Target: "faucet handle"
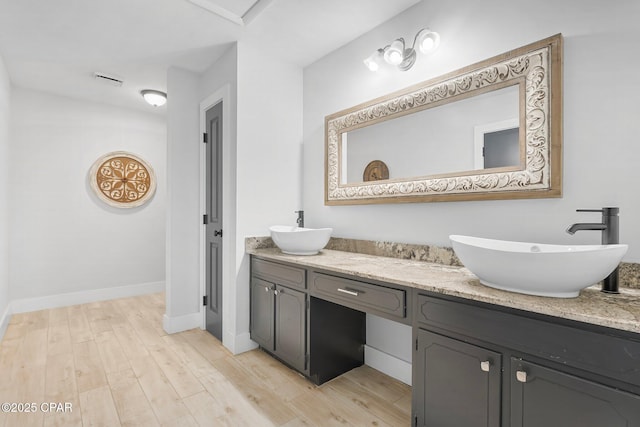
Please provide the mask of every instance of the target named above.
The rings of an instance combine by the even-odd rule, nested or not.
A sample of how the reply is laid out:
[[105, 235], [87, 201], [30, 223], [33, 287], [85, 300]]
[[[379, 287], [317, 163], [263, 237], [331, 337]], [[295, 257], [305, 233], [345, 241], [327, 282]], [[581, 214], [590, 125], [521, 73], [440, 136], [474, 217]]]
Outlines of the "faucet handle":
[[619, 208], [617, 207], [605, 207], [601, 209], [577, 209], [576, 212], [595, 212], [602, 213], [606, 216], [617, 215], [619, 214]]
[[597, 212], [601, 213], [604, 211], [601, 209], [577, 209], [576, 212]]

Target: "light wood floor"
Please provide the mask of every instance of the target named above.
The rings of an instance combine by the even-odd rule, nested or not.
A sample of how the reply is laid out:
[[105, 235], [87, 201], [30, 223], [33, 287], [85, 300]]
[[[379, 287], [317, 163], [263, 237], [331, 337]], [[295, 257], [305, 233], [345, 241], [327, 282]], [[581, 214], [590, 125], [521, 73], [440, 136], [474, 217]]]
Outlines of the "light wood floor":
[[[364, 365], [318, 388], [258, 349], [233, 357], [212, 335], [197, 329], [167, 336], [161, 326], [164, 310], [164, 293], [143, 296], [13, 315], [4, 338], [0, 344], [0, 403], [35, 404], [36, 413], [0, 413], [0, 426], [14, 427], [39, 426], [250, 426], [298, 426], [303, 425], [410, 426], [411, 388]], [[73, 411], [61, 412], [43, 411], [42, 403], [70, 403]]]

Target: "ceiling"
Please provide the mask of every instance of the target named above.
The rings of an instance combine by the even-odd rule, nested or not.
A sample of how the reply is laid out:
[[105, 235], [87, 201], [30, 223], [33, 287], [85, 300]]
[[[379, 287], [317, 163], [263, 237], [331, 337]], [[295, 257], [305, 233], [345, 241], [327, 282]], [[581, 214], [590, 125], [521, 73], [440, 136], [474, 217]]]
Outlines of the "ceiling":
[[[165, 107], [155, 108], [145, 105], [138, 92], [144, 88], [166, 90], [166, 69], [173, 65], [197, 72], [205, 70], [236, 41], [240, 40], [271, 51], [276, 55], [302, 67], [306, 66], [412, 6], [421, 0], [98, 0], [0, 0], [0, 50], [13, 85], [81, 99], [97, 101], [120, 106], [164, 113]], [[100, 72], [123, 80], [124, 84], [119, 88], [94, 79], [94, 72]]]

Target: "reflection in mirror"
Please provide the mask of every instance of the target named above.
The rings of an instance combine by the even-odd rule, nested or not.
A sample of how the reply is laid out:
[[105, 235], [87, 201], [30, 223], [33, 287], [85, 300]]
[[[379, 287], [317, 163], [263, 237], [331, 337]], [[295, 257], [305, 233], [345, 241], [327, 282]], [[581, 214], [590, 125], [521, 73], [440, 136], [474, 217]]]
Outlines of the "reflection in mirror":
[[474, 130], [474, 163], [475, 169], [505, 168], [512, 166], [517, 166], [524, 167], [523, 160], [524, 159], [523, 152], [522, 135], [520, 132], [519, 121], [516, 119], [512, 119], [483, 125], [476, 126]]
[[[502, 166], [520, 166], [520, 152], [518, 128], [519, 106], [519, 84], [507, 87], [433, 108], [427, 109], [391, 120], [378, 122], [342, 134], [341, 146], [343, 163], [341, 184], [361, 182], [365, 168], [371, 160], [378, 159], [385, 162], [389, 169], [389, 179], [396, 179], [426, 176], [441, 175]], [[516, 123], [511, 128], [511, 137], [515, 131], [515, 145], [511, 146], [510, 157], [501, 158], [500, 146], [510, 146], [505, 142], [493, 142], [489, 150], [484, 151], [491, 156], [489, 166], [477, 162], [474, 138], [478, 128], [482, 128], [497, 122]], [[500, 135], [485, 134], [485, 145], [487, 138], [494, 140]], [[510, 163], [510, 159], [515, 156], [516, 161]]]

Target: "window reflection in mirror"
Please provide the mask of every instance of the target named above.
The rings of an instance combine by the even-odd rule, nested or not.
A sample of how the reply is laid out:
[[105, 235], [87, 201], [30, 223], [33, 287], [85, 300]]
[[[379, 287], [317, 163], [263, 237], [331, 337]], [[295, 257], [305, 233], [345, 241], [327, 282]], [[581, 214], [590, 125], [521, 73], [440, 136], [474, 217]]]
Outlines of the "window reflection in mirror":
[[[465, 172], [480, 169], [507, 166], [520, 167], [522, 139], [519, 134], [519, 107], [520, 86], [516, 84], [450, 103], [431, 108], [343, 133], [341, 140], [341, 184], [361, 182], [364, 170], [369, 162], [375, 159], [385, 162], [389, 170], [389, 180]], [[476, 130], [496, 123], [509, 123], [509, 127], [488, 132], [490, 157], [489, 163], [485, 165], [483, 159], [478, 163]], [[510, 128], [511, 143], [492, 141], [502, 136], [499, 132]], [[510, 151], [501, 153], [505, 146]]]

